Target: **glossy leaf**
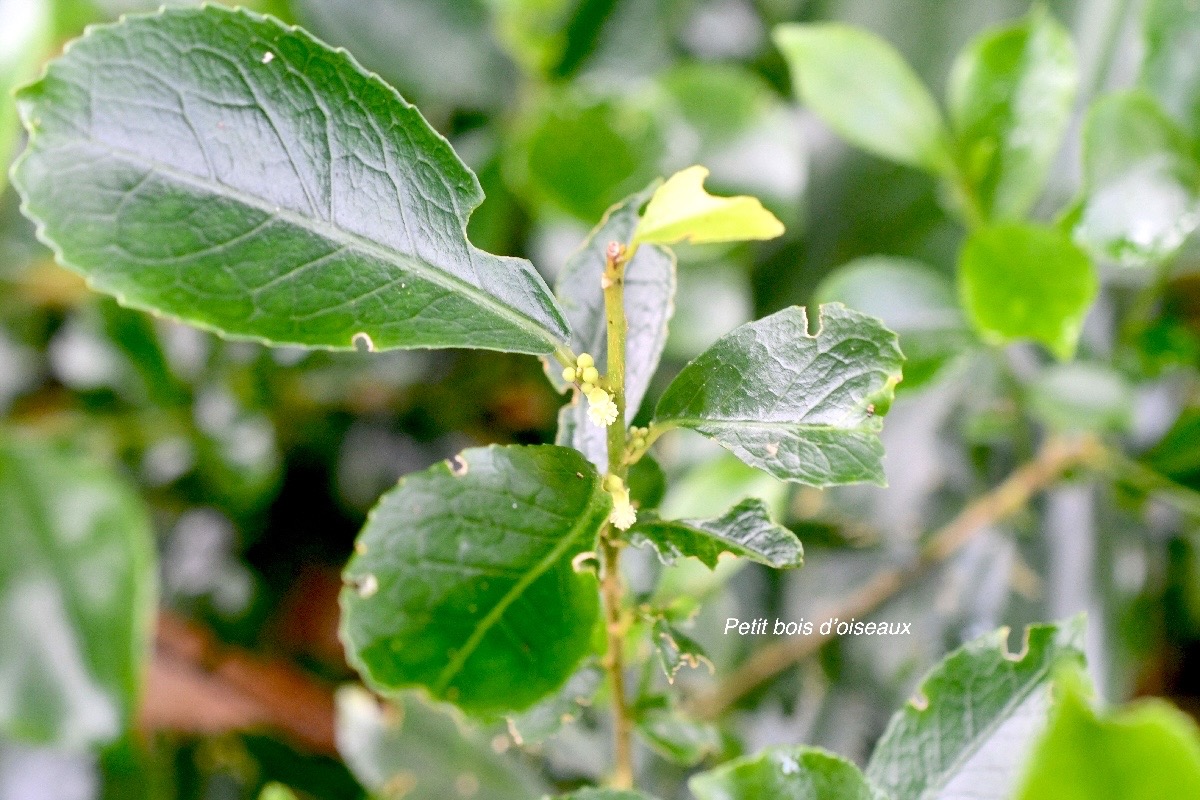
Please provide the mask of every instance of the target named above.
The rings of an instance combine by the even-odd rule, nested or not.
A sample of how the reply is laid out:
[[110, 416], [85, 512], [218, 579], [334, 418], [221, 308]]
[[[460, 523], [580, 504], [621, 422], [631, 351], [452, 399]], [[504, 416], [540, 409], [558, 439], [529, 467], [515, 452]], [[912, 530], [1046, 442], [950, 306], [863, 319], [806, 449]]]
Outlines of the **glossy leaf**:
[[0, 19], [5, 23], [0, 28], [0, 193], [6, 185], [10, 157], [19, 126], [11, 93], [22, 84], [33, 77], [39, 59], [43, 57], [49, 48], [51, 31], [51, 0], [0, 0]]
[[422, 106], [443, 107], [465, 106], [476, 109], [498, 108], [513, 89], [516, 70], [495, 44], [486, 0], [457, 0], [453, 3], [434, 0], [298, 0], [294, 4], [299, 21], [323, 42], [348, 49], [367, 69], [377, 73]]
[[1189, 132], [1197, 144], [1197, 156], [1200, 157], [1200, 61], [1195, 57], [1200, 48], [1200, 15], [1193, 0], [1148, 0], [1144, 9], [1144, 37], [1145, 53], [1139, 83], [1153, 94], [1176, 122]]
[[969, 45], [958, 58], [949, 78], [948, 105], [961, 165], [987, 220], [1021, 219], [1026, 216], [1040, 194], [1071, 117], [1078, 80], [1078, 69], [1070, 32], [1039, 7], [1019, 23], [983, 34]]
[[680, 631], [665, 619], [660, 618], [654, 621], [651, 632], [656, 655], [660, 665], [669, 682], [673, 683], [675, 678], [684, 667], [695, 669], [706, 663], [712, 670], [712, 664], [703, 647], [693, 639]]
[[483, 198], [476, 178], [414, 108], [348, 56], [270, 18], [213, 5], [127, 18], [121, 23], [93, 28], [18, 98], [32, 141], [13, 173], [26, 210], [63, 262], [127, 305], [157, 312], [235, 337], [336, 349], [462, 346], [545, 354], [567, 340], [567, 326], [541, 278], [528, 262], [479, 252], [465, 238], [466, 219]]
[[1096, 714], [1078, 688], [1073, 686], [1059, 699], [1048, 728], [1032, 754], [1022, 789], [1015, 796], [1016, 800], [1157, 800], [1161, 798], [1200, 797], [1200, 734], [1193, 720], [1163, 700], [1146, 700], [1109, 714]]
[[[576, 252], [567, 260], [557, 280], [555, 292], [571, 328], [571, 346], [575, 353], [591, 353], [602, 375], [607, 369], [607, 325], [601, 281], [606, 261], [605, 251], [610, 242], [630, 243], [639, 218], [640, 208], [649, 200], [658, 182], [612, 207]], [[659, 363], [667, 338], [669, 320], [673, 312], [676, 283], [675, 258], [671, 250], [652, 245], [639, 248], [626, 268], [625, 305], [628, 330], [626, 342], [626, 397], [627, 419], [632, 419], [637, 412]], [[585, 401], [577, 397], [561, 411], [557, 443], [582, 450], [600, 471], [607, 471], [607, 451], [606, 430], [589, 423]], [[557, 364], [548, 362], [547, 371], [553, 383], [562, 390], [566, 387]]]
[[866, 481], [883, 484], [882, 447], [878, 435], [901, 374], [902, 357], [895, 336], [876, 320], [835, 303], [820, 307], [820, 330], [809, 335], [806, 309], [794, 306], [735, 329], [686, 366], [665, 391], [656, 409], [654, 425], [692, 429], [720, 443], [748, 464], [781, 479], [820, 486]]
[[800, 746], [771, 747], [757, 755], [737, 759], [716, 769], [690, 778], [689, 787], [698, 800], [763, 800], [770, 797], [791, 800], [888, 800], [887, 796], [870, 785], [856, 766], [847, 760], [819, 749]]
[[637, 721], [636, 730], [646, 743], [662, 756], [678, 764], [686, 766], [694, 766], [708, 757], [720, 752], [722, 744], [720, 733], [712, 723], [686, 718], [672, 708], [658, 708], [644, 712]]
[[0, 662], [5, 665], [0, 682], [0, 728], [5, 735], [22, 741], [80, 749], [109, 742], [120, 736], [130, 723], [148, 657], [155, 610], [156, 573], [153, 534], [146, 511], [135, 494], [109, 471], [77, 455], [0, 433], [0, 526], [5, 544], [0, 576]]
[[562, 685], [591, 648], [592, 630], [598, 618], [598, 596], [594, 573], [574, 570], [572, 558], [595, 547], [595, 538], [612, 505], [593, 467], [576, 451], [555, 446], [469, 448], [451, 460], [404, 478], [372, 511], [345, 572], [347, 586], [342, 593], [342, 637], [352, 664], [380, 692], [421, 684], [436, 698], [449, 700], [472, 713], [493, 714], [526, 708]]
[[1076, 238], [1099, 257], [1121, 264], [1136, 266], [1163, 260], [1173, 254], [1200, 224], [1200, 165], [1193, 157], [1187, 137], [1149, 95], [1134, 91], [1106, 96], [1096, 103], [1087, 116], [1084, 133], [1085, 202], [1074, 230]]
[[782, 223], [755, 198], [746, 196], [730, 197], [716, 197], [708, 194], [703, 185], [710, 172], [703, 166], [693, 166], [674, 174], [655, 190], [632, 237], [635, 244], [711, 243], [769, 239], [780, 236], [785, 231]]
[[630, 543], [639, 546], [651, 545], [665, 565], [684, 557], [694, 557], [713, 570], [720, 555], [726, 552], [779, 569], [800, 567], [804, 561], [802, 544], [791, 531], [773, 522], [763, 501], [757, 498], [750, 498], [743, 501], [718, 518], [704, 519], [662, 520], [651, 514], [643, 514], [629, 532]]
[[509, 732], [517, 744], [525, 746], [537, 745], [559, 731], [564, 725], [574, 721], [585, 707], [590, 706], [604, 680], [605, 674], [597, 664], [590, 663], [578, 670], [561, 689], [525, 711], [509, 716], [507, 720]]
[[898, 334], [901, 348], [905, 356], [904, 379], [897, 390], [910, 391], [925, 385], [935, 378], [943, 368], [973, 345], [972, 337], [950, 280], [922, 263], [913, 260], [886, 256], [874, 256], [857, 259], [838, 268], [820, 283], [814, 293], [814, 301], [820, 303], [837, 302], [881, 320], [886, 327]]
[[996, 345], [1022, 339], [1031, 339], [1044, 345], [1061, 360], [1069, 359], [1074, 353], [1086, 314], [1098, 290], [1098, 282], [1093, 265], [1086, 254], [1056, 230], [1031, 224], [1007, 223], [977, 230], [967, 241], [960, 256], [959, 286], [963, 304], [978, 331]]
[[916, 696], [894, 715], [865, 770], [869, 779], [895, 800], [971, 795], [979, 800], [1007, 800], [1035, 737], [1046, 721], [1054, 675], [1065, 664], [1082, 663], [1082, 618], [1060, 625], [1033, 625], [1027, 630], [1025, 645], [1015, 656], [1005, 651], [1008, 629], [1002, 629], [970, 642], [944, 659], [922, 682]]
[[776, 27], [773, 38], [789, 64], [797, 93], [808, 107], [845, 138], [864, 149], [888, 159], [939, 173], [950, 163], [946, 134], [941, 115], [927, 88], [891, 45], [868, 31], [836, 23], [788, 24]]
[[383, 705], [361, 687], [348, 686], [338, 690], [336, 729], [338, 751], [358, 780], [379, 800], [438, 800], [467, 796], [486, 789], [486, 797], [498, 800], [528, 800], [546, 790], [543, 780], [517, 759], [494, 751], [489, 736], [465, 726], [445, 708], [439, 708], [408, 692]]

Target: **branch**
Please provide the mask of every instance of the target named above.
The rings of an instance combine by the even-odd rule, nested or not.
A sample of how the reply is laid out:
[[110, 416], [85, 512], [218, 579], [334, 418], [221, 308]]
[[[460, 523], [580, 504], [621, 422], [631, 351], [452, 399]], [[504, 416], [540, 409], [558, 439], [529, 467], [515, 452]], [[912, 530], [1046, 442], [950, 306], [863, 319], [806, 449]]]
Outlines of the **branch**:
[[[1022, 509], [1034, 496], [1054, 483], [1069, 469], [1101, 459], [1104, 451], [1097, 441], [1089, 437], [1074, 440], [1050, 439], [1033, 460], [1019, 467], [994, 489], [970, 503], [951, 521], [932, 535], [914, 565], [883, 569], [827, 615], [831, 617], [862, 619], [878, 609], [891, 598], [958, 552], [982, 530]], [[813, 635], [780, 640], [755, 652], [713, 691], [697, 699], [692, 706], [699, 718], [717, 718], [758, 687], [794, 665], [810, 657], [835, 636], [815, 633]]]

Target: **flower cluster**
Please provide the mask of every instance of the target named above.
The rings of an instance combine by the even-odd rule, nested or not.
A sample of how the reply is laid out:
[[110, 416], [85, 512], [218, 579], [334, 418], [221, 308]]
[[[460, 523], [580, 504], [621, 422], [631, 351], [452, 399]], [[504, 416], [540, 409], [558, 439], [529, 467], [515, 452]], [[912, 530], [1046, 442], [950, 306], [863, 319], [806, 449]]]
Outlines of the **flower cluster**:
[[562, 373], [563, 379], [569, 383], [578, 384], [589, 405], [588, 412], [590, 420], [598, 427], [605, 428], [614, 423], [618, 415], [618, 408], [612, 396], [599, 385], [600, 377], [593, 358], [590, 354], [584, 353], [577, 357], [575, 366], [565, 368]]
[[631, 502], [629, 492], [622, 479], [618, 475], [608, 474], [604, 480], [604, 488], [613, 497], [613, 508], [609, 517], [609, 522], [615, 527], [623, 531], [629, 529], [636, 521], [636, 511]]

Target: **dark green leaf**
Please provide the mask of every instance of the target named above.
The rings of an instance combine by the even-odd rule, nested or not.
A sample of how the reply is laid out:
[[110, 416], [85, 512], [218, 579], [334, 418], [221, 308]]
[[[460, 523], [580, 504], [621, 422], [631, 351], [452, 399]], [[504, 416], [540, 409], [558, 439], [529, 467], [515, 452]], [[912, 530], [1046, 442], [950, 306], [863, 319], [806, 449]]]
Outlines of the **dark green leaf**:
[[1056, 671], [1066, 663], [1081, 663], [1082, 618], [1060, 625], [1034, 625], [1027, 630], [1024, 649], [1017, 655], [1006, 653], [1007, 628], [973, 640], [947, 657], [923, 680], [917, 694], [893, 718], [876, 748], [866, 770], [867, 776], [894, 800], [916, 800], [928, 797], [954, 797], [969, 793], [980, 800], [1002, 800], [1008, 797], [1032, 743], [1030, 734], [1044, 724], [1050, 705], [1050, 691]]
[[460, 346], [546, 354], [567, 340], [567, 326], [538, 273], [524, 260], [495, 257], [474, 248], [463, 234], [468, 215], [483, 199], [477, 180], [440, 136], [394, 91], [356, 65], [344, 52], [331, 50], [302, 31], [248, 12], [210, 6], [162, 12], [92, 29], [18, 98], [32, 142], [13, 173], [29, 213], [63, 262], [87, 276], [92, 285], [132, 306], [158, 312], [235, 337], [335, 349]]
[[[605, 265], [607, 244], [614, 241], [628, 245], [639, 220], [640, 209], [650, 199], [660, 182], [656, 183], [612, 207], [576, 253], [566, 262], [557, 280], [555, 291], [572, 330], [571, 347], [577, 353], [590, 353], [602, 375], [607, 370], [607, 327], [601, 278]], [[671, 250], [653, 245], [639, 247], [626, 269], [625, 304], [628, 329], [625, 382], [627, 419], [632, 419], [640, 406], [665, 346], [669, 321], [674, 309], [675, 275], [675, 258]], [[559, 444], [575, 447], [586, 454], [599, 470], [607, 472], [607, 449], [606, 430], [589, 423], [584, 400], [576, 398], [560, 412]], [[552, 381], [560, 390], [566, 387], [554, 363], [548, 363], [547, 369]]]
[[820, 331], [810, 336], [805, 308], [792, 307], [735, 329], [686, 366], [666, 390], [657, 407], [654, 423], [659, 426], [688, 428], [714, 439], [747, 463], [779, 478], [819, 486], [868, 481], [883, 484], [882, 447], [878, 435], [901, 374], [902, 357], [895, 336], [876, 320], [835, 303], [820, 307]]
[[1123, 265], [1140, 265], [1170, 257], [1200, 223], [1200, 165], [1194, 159], [1186, 136], [1149, 95], [1136, 91], [1105, 96], [1093, 106], [1086, 120], [1084, 132], [1085, 202], [1074, 230], [1076, 238], [1098, 256]]
[[1074, 353], [1086, 314], [1098, 290], [1098, 283], [1094, 268], [1086, 254], [1057, 230], [1030, 224], [1006, 223], [977, 230], [966, 242], [959, 261], [960, 291], [964, 305], [977, 328], [984, 337], [996, 344], [1022, 339], [1031, 339], [1044, 345], [1061, 360], [1069, 359]]
[[436, 105], [491, 109], [502, 105], [513, 90], [515, 70], [495, 44], [486, 0], [457, 0], [452, 3], [433, 0], [295, 0], [296, 12], [302, 24], [325, 43], [346, 48], [364, 65], [418, 102]]
[[509, 173], [535, 202], [590, 223], [623, 198], [645, 186], [659, 174], [659, 162], [665, 150], [665, 138], [658, 119], [649, 109], [625, 99], [593, 99], [562, 92], [542, 104], [526, 122], [518, 143], [512, 150]]
[[525, 711], [508, 717], [508, 729], [517, 744], [526, 746], [539, 744], [560, 730], [565, 724], [574, 721], [584, 707], [591, 705], [596, 694], [604, 680], [604, 671], [597, 664], [588, 664], [575, 673], [560, 690]]
[[986, 219], [996, 220], [1023, 219], [1038, 198], [1071, 116], [1078, 80], [1075, 52], [1068, 31], [1039, 7], [1017, 24], [982, 34], [958, 56], [949, 81], [948, 102], [961, 166]]
[[494, 750], [491, 741], [482, 732], [468, 729], [444, 708], [438, 708], [408, 692], [383, 705], [362, 688], [350, 685], [337, 691], [337, 749], [356, 777], [379, 800], [440, 800], [477, 795], [493, 800], [527, 800], [545, 791], [545, 784], [529, 767]]
[[703, 663], [712, 667], [712, 663], [701, 645], [690, 637], [678, 630], [665, 619], [659, 617], [652, 626], [653, 643], [658, 660], [669, 682], [673, 683], [676, 676], [685, 666], [693, 669], [697, 668]]
[[709, 756], [720, 752], [722, 743], [719, 731], [713, 724], [685, 718], [672, 709], [654, 709], [644, 713], [638, 720], [636, 730], [653, 749], [673, 762], [687, 766], [694, 766]]
[[132, 490], [105, 469], [78, 456], [0, 433], [0, 526], [5, 544], [0, 570], [0, 663], [5, 664], [0, 693], [6, 699], [0, 711], [0, 727], [7, 736], [30, 742], [85, 749], [118, 738], [130, 722], [149, 651], [155, 608], [154, 536], [146, 512]]
[[0, 0], [0, 18], [3, 22], [3, 33], [0, 37], [0, 193], [5, 189], [10, 156], [18, 131], [16, 110], [11, 95], [16, 88], [33, 76], [38, 62], [49, 50], [51, 27], [51, 0]]
[[657, 508], [662, 501], [666, 493], [666, 476], [661, 466], [650, 455], [644, 455], [630, 467], [627, 482], [632, 502], [640, 509], [650, 509]]
[[652, 545], [663, 563], [670, 564], [683, 557], [695, 557], [711, 569], [715, 568], [720, 555], [726, 552], [777, 568], [795, 568], [803, 564], [803, 550], [800, 542], [791, 531], [773, 522], [763, 501], [757, 498], [750, 498], [743, 501], [718, 518], [707, 519], [662, 520], [651, 514], [642, 514], [629, 533], [630, 542], [637, 546]]
[[803, 102], [840, 134], [858, 146], [889, 159], [939, 173], [951, 163], [941, 114], [925, 86], [891, 45], [868, 31], [836, 23], [802, 25], [789, 24], [776, 27], [773, 39], [790, 65], [794, 84]]
[[946, 277], [920, 262], [896, 257], [875, 256], [857, 259], [835, 270], [814, 290], [814, 301], [819, 303], [838, 302], [881, 320], [889, 329], [896, 332], [905, 356], [904, 379], [897, 389], [910, 391], [926, 384], [937, 376], [940, 370], [971, 346], [972, 338], [951, 284]]
[[799, 746], [782, 746], [768, 749], [757, 755], [740, 758], [714, 770], [692, 777], [688, 786], [699, 800], [765, 800], [772, 797], [781, 800], [888, 800], [887, 796], [870, 785], [856, 766], [843, 758], [818, 749]]
[[450, 700], [470, 712], [488, 714], [526, 708], [562, 685], [591, 648], [592, 630], [599, 616], [595, 574], [573, 569], [572, 558], [594, 547], [596, 535], [612, 507], [594, 468], [577, 451], [553, 446], [468, 448], [455, 458], [403, 479], [372, 511], [344, 574], [348, 585], [342, 592], [342, 635], [351, 663], [381, 692], [422, 684], [437, 698]]
[[1139, 83], [1155, 95], [1175, 121], [1191, 134], [1197, 143], [1197, 155], [1200, 156], [1200, 59], [1195, 58], [1200, 49], [1200, 10], [1194, 0], [1148, 0], [1144, 14], [1145, 55]]
[[1019, 800], [1148, 800], [1200, 797], [1200, 734], [1193, 719], [1162, 700], [1146, 700], [1102, 717], [1092, 710], [1079, 688], [1071, 685], [1057, 704], [1047, 731], [1035, 749], [1021, 791], [1014, 796]]

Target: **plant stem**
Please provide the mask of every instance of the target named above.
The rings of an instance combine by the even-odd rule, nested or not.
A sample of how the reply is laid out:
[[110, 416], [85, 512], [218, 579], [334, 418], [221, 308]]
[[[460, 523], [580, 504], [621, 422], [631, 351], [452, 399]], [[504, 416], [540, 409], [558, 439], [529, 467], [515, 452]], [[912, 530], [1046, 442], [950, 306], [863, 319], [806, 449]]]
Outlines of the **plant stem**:
[[[609, 678], [613, 718], [614, 746], [614, 771], [610, 784], [617, 789], [630, 789], [633, 785], [632, 733], [633, 723], [626, 697], [624, 669], [625, 626], [622, 607], [623, 594], [620, 570], [621, 543], [611, 526], [606, 526], [601, 533], [602, 571], [602, 591], [607, 637], [607, 655], [605, 663]], [[628, 475], [625, 460], [626, 439], [625, 408], [625, 354], [627, 331], [623, 292], [625, 267], [629, 255], [620, 243], [614, 242], [609, 244], [602, 282], [604, 292], [607, 326], [606, 388], [612, 395], [617, 408], [617, 419], [608, 427], [607, 436], [609, 472], [624, 481]]]
[[[931, 536], [916, 562], [910, 566], [886, 568], [877, 573], [843, 603], [834, 608], [827, 616], [845, 619], [866, 617], [902, 590], [948, 559], [988, 526], [1020, 510], [1038, 493], [1055, 483], [1067, 470], [1080, 465], [1102, 463], [1106, 452], [1094, 438], [1086, 437], [1075, 440], [1052, 439], [1046, 443], [1036, 457], [1018, 468], [998, 486], [970, 503], [953, 519]], [[694, 711], [702, 718], [716, 718], [758, 687], [785, 670], [813, 655], [835, 636], [816, 633], [812, 635], [781, 640], [756, 652], [710, 694], [698, 700]]]

